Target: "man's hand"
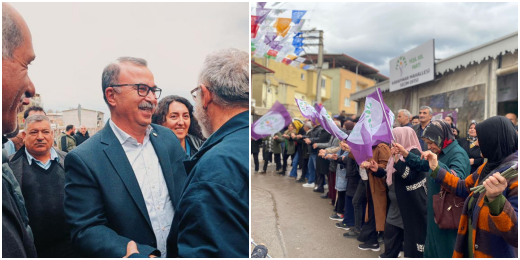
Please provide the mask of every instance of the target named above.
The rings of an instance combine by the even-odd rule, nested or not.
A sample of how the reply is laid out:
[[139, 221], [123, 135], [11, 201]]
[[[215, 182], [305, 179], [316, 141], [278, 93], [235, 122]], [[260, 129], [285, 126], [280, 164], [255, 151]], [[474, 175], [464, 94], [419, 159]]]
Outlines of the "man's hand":
[[311, 142], [309, 138], [305, 138], [304, 141], [306, 144], [310, 144]]
[[137, 244], [133, 241], [129, 241], [127, 245], [127, 252], [125, 256], [122, 258], [128, 258], [130, 255], [135, 254], [139, 254], [139, 252], [137, 248]]
[[328, 159], [332, 159], [333, 154], [332, 156], [332, 154], [328, 154], [323, 158]]
[[302, 139], [300, 138], [304, 137], [300, 134], [296, 135], [297, 140], [298, 139]]
[[507, 180], [503, 177], [499, 174], [501, 173], [496, 172], [486, 180], [482, 183], [486, 189], [486, 196], [489, 202], [491, 202], [498, 196], [503, 193], [503, 192], [507, 187]]
[[434, 153], [430, 151], [426, 151], [422, 153], [421, 158], [422, 159], [428, 160], [430, 168], [433, 170], [431, 171], [435, 170], [438, 165], [437, 154]]
[[338, 155], [337, 154], [333, 154], [332, 157], [333, 160], [337, 160], [338, 159]]
[[315, 143], [311, 146], [315, 149], [317, 148], [317, 143]]

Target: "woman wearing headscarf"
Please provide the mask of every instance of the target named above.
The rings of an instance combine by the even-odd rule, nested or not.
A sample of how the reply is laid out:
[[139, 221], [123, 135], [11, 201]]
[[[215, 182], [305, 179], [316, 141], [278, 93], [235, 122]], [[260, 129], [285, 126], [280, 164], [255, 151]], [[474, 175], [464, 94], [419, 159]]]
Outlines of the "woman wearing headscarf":
[[[423, 257], [423, 247], [426, 237], [426, 208], [427, 192], [426, 183], [428, 172], [421, 172], [407, 166], [402, 155], [393, 155], [389, 160], [386, 170], [387, 174], [386, 179], [390, 204], [387, 215], [384, 234], [385, 252], [379, 257], [384, 258], [397, 258], [404, 239], [404, 244], [403, 249], [405, 257], [419, 258]], [[399, 127], [392, 130], [396, 142], [403, 146], [405, 150], [417, 156], [421, 156], [422, 149], [415, 132], [412, 128], [406, 127]]]
[[[429, 150], [438, 156], [439, 166], [449, 171], [453, 171], [461, 178], [466, 178], [470, 173], [470, 169], [469, 158], [465, 151], [460, 147], [452, 132], [449, 124], [443, 120], [434, 120], [424, 130], [422, 138], [427, 145]], [[428, 176], [427, 185], [427, 235], [424, 247], [424, 257], [429, 258], [446, 258], [451, 257], [457, 235], [457, 230], [442, 229], [435, 223], [433, 205], [433, 195], [437, 194], [441, 191], [441, 186]], [[421, 160], [420, 156], [408, 152], [401, 144], [395, 144], [399, 151], [405, 160], [407, 166], [419, 172], [431, 172], [428, 161]], [[398, 150], [394, 149], [394, 154]]]
[[457, 139], [461, 147], [465, 150], [468, 155], [470, 159], [471, 171], [472, 173], [476, 171], [480, 165], [482, 165], [485, 159], [481, 157], [481, 153], [480, 148], [478, 144], [476, 131], [476, 127], [477, 123], [474, 121], [470, 124], [467, 135], [467, 138], [463, 138]]
[[[288, 140], [291, 138], [291, 134], [296, 134], [297, 132], [296, 128], [293, 122], [291, 122], [288, 126], [288, 128], [284, 133], [282, 136], [284, 139], [285, 148], [284, 149], [282, 161], [282, 171], [278, 172], [278, 174], [283, 175], [285, 175], [287, 168], [287, 161], [289, 157], [291, 157], [291, 161], [294, 161], [295, 153], [295, 145], [294, 141]], [[292, 176], [290, 177], [294, 177], [296, 176]]]
[[[484, 121], [476, 126], [482, 156], [488, 160], [467, 178], [460, 178], [455, 176], [441, 167], [435, 154], [427, 153], [422, 155], [429, 160], [429, 166], [433, 170], [431, 176], [445, 188], [460, 197], [467, 197], [463, 209], [454, 250], [453, 257], [481, 257], [502, 258], [517, 257], [518, 239], [518, 211], [517, 206], [518, 177], [507, 180], [499, 174], [518, 163], [518, 146], [517, 133], [514, 127], [507, 118], [500, 116], [495, 116]], [[486, 187], [486, 191], [476, 194], [469, 189], [482, 184]]]
[[301, 131], [299, 130], [303, 127], [303, 123], [299, 120], [295, 119], [292, 123], [295, 128], [295, 132], [294, 133], [290, 133], [290, 136], [289, 141], [293, 143], [295, 146], [295, 155], [293, 159], [292, 157], [292, 167], [291, 171], [289, 175], [291, 177], [297, 178], [297, 171], [299, 162], [302, 155], [302, 146], [297, 144], [297, 134]]

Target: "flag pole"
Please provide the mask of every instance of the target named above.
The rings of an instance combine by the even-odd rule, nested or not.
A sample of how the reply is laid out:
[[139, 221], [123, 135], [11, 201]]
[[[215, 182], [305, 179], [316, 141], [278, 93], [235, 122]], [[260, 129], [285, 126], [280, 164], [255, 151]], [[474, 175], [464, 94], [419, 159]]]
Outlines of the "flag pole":
[[378, 95], [379, 99], [382, 102], [380, 103], [383, 113], [385, 116], [389, 129], [389, 130], [392, 135], [393, 140], [395, 143], [395, 138], [392, 131], [392, 127], [390, 125], [387, 114], [386, 113], [383, 105], [383, 101], [380, 95], [380, 90], [379, 87], [376, 91]]

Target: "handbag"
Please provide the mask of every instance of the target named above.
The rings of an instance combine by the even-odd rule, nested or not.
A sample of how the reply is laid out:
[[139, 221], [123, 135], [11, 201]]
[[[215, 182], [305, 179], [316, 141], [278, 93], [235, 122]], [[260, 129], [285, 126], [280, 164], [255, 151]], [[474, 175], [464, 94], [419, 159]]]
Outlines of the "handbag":
[[441, 229], [458, 229], [461, 216], [465, 200], [464, 198], [460, 198], [449, 192], [445, 189], [443, 187], [438, 194], [433, 195], [433, 202], [434, 218], [435, 222], [439, 227]]

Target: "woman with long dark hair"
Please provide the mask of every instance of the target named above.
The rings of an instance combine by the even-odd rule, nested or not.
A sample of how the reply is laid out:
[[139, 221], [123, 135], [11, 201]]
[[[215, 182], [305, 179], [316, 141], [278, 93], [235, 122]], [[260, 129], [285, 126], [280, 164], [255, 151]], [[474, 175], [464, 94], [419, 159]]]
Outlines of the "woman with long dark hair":
[[171, 95], [161, 99], [155, 112], [152, 118], [152, 123], [159, 124], [172, 130], [180, 141], [181, 145], [188, 155], [191, 156], [197, 152], [203, 143], [203, 139], [200, 127], [197, 121], [193, 115], [193, 107], [189, 101], [181, 96]]

